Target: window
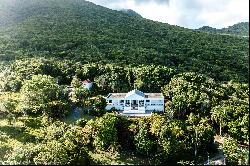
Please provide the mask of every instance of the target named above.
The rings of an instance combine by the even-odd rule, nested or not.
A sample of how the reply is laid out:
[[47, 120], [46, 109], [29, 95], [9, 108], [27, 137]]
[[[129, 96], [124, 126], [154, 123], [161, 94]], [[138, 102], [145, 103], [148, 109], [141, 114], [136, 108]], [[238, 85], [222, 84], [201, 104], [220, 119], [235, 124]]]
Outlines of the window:
[[115, 105], [119, 105], [119, 100], [115, 99], [113, 99], [112, 104]]
[[112, 103], [112, 100], [109, 100], [109, 103]]
[[163, 105], [164, 101], [163, 103], [163, 100], [151, 100], [151, 105]]
[[125, 102], [125, 106], [128, 107], [130, 107], [130, 100], [126, 100]]
[[144, 107], [144, 100], [139, 100], [139, 107]]
[[120, 100], [120, 105], [124, 105], [124, 100]]
[[160, 100], [151, 100], [151, 105], [158, 105], [159, 101]]
[[146, 100], [146, 102], [150, 102], [150, 100]]

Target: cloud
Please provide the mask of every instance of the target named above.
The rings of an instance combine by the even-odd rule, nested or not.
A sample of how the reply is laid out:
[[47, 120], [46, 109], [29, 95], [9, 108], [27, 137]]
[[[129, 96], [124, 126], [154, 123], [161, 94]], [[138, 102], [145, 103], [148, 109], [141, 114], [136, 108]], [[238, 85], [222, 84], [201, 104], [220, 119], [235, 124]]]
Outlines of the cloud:
[[249, 0], [88, 0], [94, 3], [100, 5], [113, 9], [131, 9], [135, 11], [141, 15], [145, 18], [170, 24], [177, 25], [189, 28], [198, 28], [205, 25], [211, 26], [216, 28], [220, 28], [230, 26], [236, 23], [245, 21], [249, 21]]
[[88, 0], [90, 1], [97, 4], [104, 5], [114, 4], [118, 4], [124, 1], [133, 1], [136, 5], [139, 4], [151, 3], [152, 2], [159, 4], [168, 4], [170, 0]]
[[135, 4], [143, 4], [147, 3], [154, 2], [161, 5], [161, 4], [165, 4], [165, 5], [169, 3], [170, 0], [135, 0]]

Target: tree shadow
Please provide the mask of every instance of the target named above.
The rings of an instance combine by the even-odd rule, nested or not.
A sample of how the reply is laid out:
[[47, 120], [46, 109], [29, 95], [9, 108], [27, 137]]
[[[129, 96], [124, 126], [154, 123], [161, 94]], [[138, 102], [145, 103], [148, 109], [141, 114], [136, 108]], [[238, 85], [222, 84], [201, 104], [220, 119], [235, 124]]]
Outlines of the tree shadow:
[[0, 131], [6, 133], [10, 138], [15, 139], [20, 142], [24, 143], [29, 142], [35, 142], [35, 136], [30, 134], [26, 132], [24, 127], [11, 126], [7, 125], [9, 126], [0, 126]]
[[117, 157], [116, 158], [118, 162], [129, 163], [127, 164], [138, 165], [149, 165], [153, 164], [149, 157], [137, 154], [130, 151], [121, 151]]

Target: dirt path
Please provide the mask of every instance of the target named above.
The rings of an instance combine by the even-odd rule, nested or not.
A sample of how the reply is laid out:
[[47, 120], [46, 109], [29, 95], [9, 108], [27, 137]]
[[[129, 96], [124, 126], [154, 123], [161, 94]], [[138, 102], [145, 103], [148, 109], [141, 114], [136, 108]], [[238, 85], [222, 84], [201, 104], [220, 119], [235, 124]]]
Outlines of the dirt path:
[[[201, 165], [226, 165], [224, 164], [225, 162], [225, 157], [222, 150], [220, 149], [218, 149], [218, 152], [213, 158], [209, 159], [209, 164], [208, 161], [206, 161], [200, 164]], [[223, 140], [219, 135], [215, 135], [217, 136], [214, 136], [214, 143], [218, 145], [221, 144], [223, 144]]]

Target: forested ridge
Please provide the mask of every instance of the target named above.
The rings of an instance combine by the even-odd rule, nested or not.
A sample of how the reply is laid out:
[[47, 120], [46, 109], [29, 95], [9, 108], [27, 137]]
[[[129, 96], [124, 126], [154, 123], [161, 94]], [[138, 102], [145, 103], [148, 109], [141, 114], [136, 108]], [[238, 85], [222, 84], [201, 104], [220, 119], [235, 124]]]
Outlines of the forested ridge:
[[249, 37], [249, 22], [241, 22], [236, 24], [235, 24], [231, 26], [229, 26], [226, 28], [217, 29], [212, 27], [207, 26], [203, 26], [203, 27], [197, 29], [197, 30], [207, 32], [217, 33], [233, 35], [237, 35], [242, 36]]
[[[47, 164], [51, 165], [64, 164], [177, 164], [181, 165], [190, 164], [200, 164], [206, 161], [208, 155], [212, 157], [223, 153], [226, 164], [249, 164], [249, 59], [249, 38], [237, 36], [224, 35], [202, 32], [181, 27], [153, 21], [140, 17], [131, 16], [126, 13], [105, 8], [83, 0], [0, 0], [0, 164]], [[165, 112], [161, 114], [153, 113], [151, 117], [131, 118], [119, 115], [117, 110], [105, 110], [106, 102], [105, 96], [111, 92], [121, 92], [126, 93], [135, 88], [144, 92], [163, 93], [165, 100]], [[89, 79], [94, 82], [93, 88], [88, 90], [81, 87], [81, 80]], [[221, 145], [214, 144], [215, 135], [220, 135], [223, 141]], [[75, 119], [75, 110], [80, 110], [80, 118]]]
[[72, 0], [70, 1], [60, 1], [54, 0], [38, 2], [37, 0], [32, 1], [26, 0], [22, 1], [12, 0], [17, 3], [7, 2], [14, 5], [5, 5], [3, 0], [1, 7], [7, 11], [6, 17], [0, 18], [1, 22], [6, 22], [10, 21], [2, 26], [0, 32], [1, 36], [0, 47], [1, 60], [12, 60], [16, 58], [42, 56], [47, 58], [52, 57], [67, 59], [84, 62], [84, 63], [95, 62], [129, 64], [151, 64], [169, 66], [174, 67], [181, 71], [194, 71], [208, 75], [219, 81], [223, 81], [236, 80], [242, 82], [247, 82], [249, 77], [248, 57], [249, 52], [248, 39], [243, 38], [198, 32], [180, 27], [151, 21], [143, 18], [131, 17], [120, 12], [111, 10], [88, 2]]

